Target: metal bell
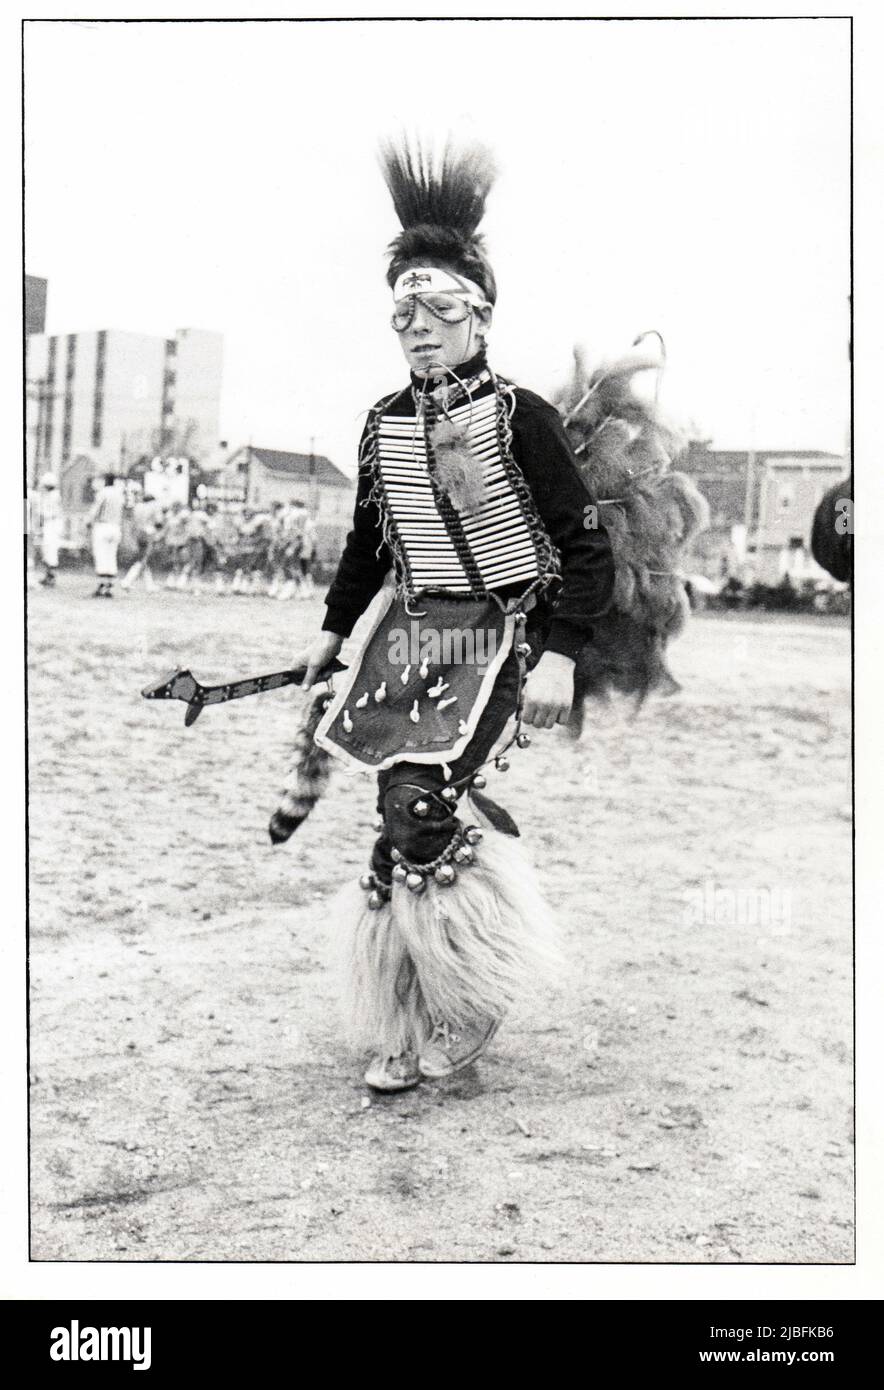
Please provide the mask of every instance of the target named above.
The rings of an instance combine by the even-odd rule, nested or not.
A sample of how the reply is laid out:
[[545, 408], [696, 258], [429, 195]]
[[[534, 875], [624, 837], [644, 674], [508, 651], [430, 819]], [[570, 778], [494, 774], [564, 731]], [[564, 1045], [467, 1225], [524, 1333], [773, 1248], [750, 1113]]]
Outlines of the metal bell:
[[474, 859], [474, 854], [472, 848], [467, 844], [462, 844], [454, 852], [453, 859], [460, 864], [471, 864]]
[[383, 816], [379, 814], [374, 818], [374, 829], [378, 831], [383, 831], [385, 822]]
[[444, 886], [448, 886], [455, 882], [456, 876], [456, 869], [449, 863], [445, 863], [437, 867], [434, 872], [434, 878], [437, 883]]
[[516, 650], [517, 654], [526, 658], [532, 654], [532, 648], [529, 643], [523, 642], [516, 645]]
[[518, 747], [522, 749], [529, 747], [531, 743], [530, 735], [524, 732], [520, 732], [517, 736], [516, 741]]
[[424, 818], [429, 814], [430, 806], [426, 800], [418, 799], [411, 808], [414, 815], [419, 818]]
[[367, 901], [368, 907], [372, 910], [378, 910], [383, 906], [385, 900], [382, 894], [376, 889], [370, 893]]
[[392, 860], [397, 864], [402, 858], [402, 853], [396, 847], [392, 847], [390, 852]]
[[409, 890], [415, 893], [422, 893], [426, 888], [426, 880], [423, 874], [413, 870], [407, 873], [406, 878], [406, 884]]
[[508, 771], [510, 766], [508, 759], [502, 756], [495, 759], [495, 769], [502, 773]]
[[527, 615], [522, 611], [517, 611], [514, 615], [514, 620], [517, 625], [525, 622]]
[[456, 802], [458, 798], [458, 793], [455, 787], [450, 786], [443, 789], [440, 794], [442, 798], [450, 803]]
[[483, 833], [477, 826], [468, 826], [464, 832], [464, 838], [468, 845], [473, 845], [479, 843], [483, 838]]
[[487, 784], [487, 780], [483, 774], [477, 772], [472, 779], [472, 786], [478, 790], [483, 789]]
[[359, 884], [362, 889], [366, 891], [373, 889], [376, 884], [376, 879], [374, 874], [370, 872], [362, 875], [359, 880]]
[[394, 865], [392, 872], [392, 879], [394, 882], [403, 883], [406, 881], [408, 872], [400, 862]]

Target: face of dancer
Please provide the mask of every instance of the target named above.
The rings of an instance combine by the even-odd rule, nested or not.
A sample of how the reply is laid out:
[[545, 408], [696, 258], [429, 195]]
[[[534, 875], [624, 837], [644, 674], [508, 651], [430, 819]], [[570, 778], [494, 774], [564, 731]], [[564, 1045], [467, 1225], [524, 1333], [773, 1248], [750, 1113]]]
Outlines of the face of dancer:
[[456, 368], [474, 356], [482, 347], [491, 322], [493, 310], [491, 305], [473, 306], [463, 304], [462, 309], [467, 312], [459, 321], [451, 322], [445, 317], [450, 311], [452, 296], [430, 295], [415, 299], [413, 316], [407, 327], [397, 335], [407, 363], [417, 376], [432, 376], [434, 368]]

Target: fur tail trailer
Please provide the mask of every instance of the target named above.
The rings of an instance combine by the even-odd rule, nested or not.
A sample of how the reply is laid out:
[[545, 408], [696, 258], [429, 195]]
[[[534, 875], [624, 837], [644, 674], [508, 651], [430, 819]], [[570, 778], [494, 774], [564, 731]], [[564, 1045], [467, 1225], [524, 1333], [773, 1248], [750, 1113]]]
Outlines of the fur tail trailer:
[[574, 728], [579, 729], [586, 697], [606, 698], [612, 692], [637, 696], [640, 701], [652, 692], [669, 694], [680, 688], [665, 664], [666, 645], [684, 626], [690, 609], [679, 569], [683, 554], [693, 536], [708, 525], [708, 504], [688, 476], [671, 468], [685, 442], [660, 417], [656, 404], [641, 398], [633, 389], [636, 374], [663, 365], [658, 357], [634, 354], [590, 370], [578, 349], [572, 381], [556, 402], [586, 481], [599, 506], [599, 519], [609, 533], [616, 567], [614, 598], [608, 611], [594, 623], [594, 639], [580, 653], [575, 670]]
[[331, 766], [330, 756], [314, 742], [314, 734], [324, 712], [328, 697], [327, 692], [323, 692], [307, 703], [295, 736], [291, 764], [285, 783], [281, 800], [269, 823], [269, 836], [274, 845], [285, 842], [308, 816], [324, 792], [330, 776]]

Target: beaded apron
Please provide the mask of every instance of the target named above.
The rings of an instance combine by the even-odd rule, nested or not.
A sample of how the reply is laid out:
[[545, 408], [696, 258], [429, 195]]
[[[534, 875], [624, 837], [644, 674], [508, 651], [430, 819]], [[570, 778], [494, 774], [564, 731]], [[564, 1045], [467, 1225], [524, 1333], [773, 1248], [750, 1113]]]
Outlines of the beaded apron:
[[452, 762], [467, 748], [489, 698], [498, 673], [513, 645], [515, 612], [504, 612], [498, 601], [432, 597], [423, 600], [420, 619], [410, 612], [405, 598], [390, 590], [383, 592], [376, 620], [359, 654], [347, 672], [317, 728], [314, 741], [322, 748], [359, 770], [379, 771], [401, 761], [436, 764]]

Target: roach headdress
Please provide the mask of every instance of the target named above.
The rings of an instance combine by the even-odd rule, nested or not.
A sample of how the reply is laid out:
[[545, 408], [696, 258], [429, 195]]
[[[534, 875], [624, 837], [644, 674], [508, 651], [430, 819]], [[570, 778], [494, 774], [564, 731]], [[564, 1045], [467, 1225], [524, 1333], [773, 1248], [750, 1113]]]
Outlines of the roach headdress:
[[381, 168], [403, 230], [389, 246], [390, 264], [386, 277], [391, 289], [399, 275], [414, 263], [442, 265], [454, 269], [480, 287], [490, 304], [496, 301], [496, 283], [478, 227], [484, 215], [486, 200], [497, 173], [489, 150], [478, 144], [456, 148], [449, 140], [439, 157], [419, 145], [386, 140], [380, 148]]

